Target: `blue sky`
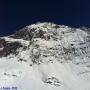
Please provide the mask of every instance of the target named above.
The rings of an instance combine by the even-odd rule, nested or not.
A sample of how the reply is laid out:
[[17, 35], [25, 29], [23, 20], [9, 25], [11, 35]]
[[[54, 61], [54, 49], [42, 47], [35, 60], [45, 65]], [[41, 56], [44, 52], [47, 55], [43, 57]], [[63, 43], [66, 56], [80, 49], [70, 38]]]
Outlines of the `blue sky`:
[[13, 33], [17, 30], [27, 25], [38, 22], [38, 21], [45, 22], [53, 22], [59, 24], [70, 25], [68, 26], [76, 27], [83, 26], [90, 27], [90, 0], [1, 0], [0, 3], [0, 36], [8, 35]]

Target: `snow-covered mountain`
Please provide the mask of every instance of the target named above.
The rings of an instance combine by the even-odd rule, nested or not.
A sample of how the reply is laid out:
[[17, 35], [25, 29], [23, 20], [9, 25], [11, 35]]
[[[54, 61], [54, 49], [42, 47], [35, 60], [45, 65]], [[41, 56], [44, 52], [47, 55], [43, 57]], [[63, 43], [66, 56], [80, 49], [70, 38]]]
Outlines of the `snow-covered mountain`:
[[2, 89], [3, 88], [8, 88], [17, 87], [13, 89], [8, 89], [8, 90], [90, 90], [90, 32], [89, 28], [72, 28], [67, 26], [54, 24], [52, 23], [36, 23], [26, 27], [18, 31], [14, 34], [9, 36], [1, 37], [0, 38], [0, 90], [7, 90], [7, 89]]

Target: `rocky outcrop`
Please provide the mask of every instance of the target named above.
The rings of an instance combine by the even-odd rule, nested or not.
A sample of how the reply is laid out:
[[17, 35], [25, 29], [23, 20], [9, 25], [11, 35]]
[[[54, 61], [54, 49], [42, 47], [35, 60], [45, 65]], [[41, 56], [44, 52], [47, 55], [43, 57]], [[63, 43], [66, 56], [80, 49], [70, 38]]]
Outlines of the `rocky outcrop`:
[[55, 77], [49, 77], [51, 78], [47, 78], [44, 80], [44, 84], [45, 83], [56, 86], [57, 87], [61, 86], [62, 85], [60, 81]]
[[3, 39], [0, 39], [0, 48], [2, 48], [0, 51], [0, 57], [4, 57], [7, 56], [11, 54], [17, 54], [17, 49], [18, 49], [23, 46], [18, 42], [8, 42]]

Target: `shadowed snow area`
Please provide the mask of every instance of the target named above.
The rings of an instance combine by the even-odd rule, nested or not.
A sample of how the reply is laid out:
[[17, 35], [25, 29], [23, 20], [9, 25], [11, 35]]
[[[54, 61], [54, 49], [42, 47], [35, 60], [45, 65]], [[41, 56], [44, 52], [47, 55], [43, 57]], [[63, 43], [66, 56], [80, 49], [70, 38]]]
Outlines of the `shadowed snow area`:
[[20, 90], [90, 90], [90, 32], [89, 28], [72, 28], [67, 26], [54, 24], [52, 23], [37, 23], [26, 27], [18, 31], [14, 34], [9, 36], [4, 37], [0, 37], [0, 87], [11, 87], [15, 86]]

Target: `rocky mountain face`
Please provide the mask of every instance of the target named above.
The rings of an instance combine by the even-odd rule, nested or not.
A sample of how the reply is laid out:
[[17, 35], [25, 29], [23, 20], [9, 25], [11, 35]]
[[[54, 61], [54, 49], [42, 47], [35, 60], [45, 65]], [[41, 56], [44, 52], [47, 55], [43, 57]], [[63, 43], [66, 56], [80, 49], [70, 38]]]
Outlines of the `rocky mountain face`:
[[90, 29], [85, 27], [81, 28], [72, 28], [67, 26], [54, 24], [52, 23], [36, 23], [38, 24], [33, 24], [22, 29], [18, 31], [14, 34], [6, 37], [1, 37], [0, 40], [0, 85], [1, 87], [5, 86], [12, 87], [10, 86], [15, 86], [20, 90], [90, 90]]

